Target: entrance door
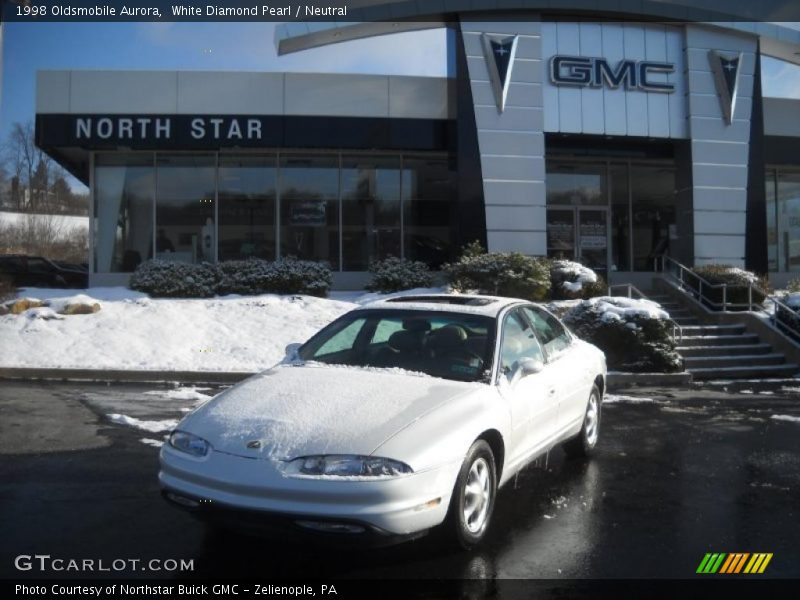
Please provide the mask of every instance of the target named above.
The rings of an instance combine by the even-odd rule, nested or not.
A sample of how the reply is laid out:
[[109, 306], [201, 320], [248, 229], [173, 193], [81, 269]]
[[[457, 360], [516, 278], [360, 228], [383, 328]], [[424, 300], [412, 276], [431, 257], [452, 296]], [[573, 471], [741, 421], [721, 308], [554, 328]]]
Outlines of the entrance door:
[[564, 208], [548, 208], [547, 213], [547, 249], [549, 258], [560, 258], [577, 261], [591, 268], [607, 279], [609, 259], [609, 228], [608, 209], [604, 207], [566, 207]]
[[576, 247], [576, 257], [579, 262], [594, 270], [607, 279], [609, 246], [608, 241], [609, 237], [608, 232], [608, 211], [604, 208], [587, 208], [583, 207], [577, 209], [578, 220], [578, 231]]

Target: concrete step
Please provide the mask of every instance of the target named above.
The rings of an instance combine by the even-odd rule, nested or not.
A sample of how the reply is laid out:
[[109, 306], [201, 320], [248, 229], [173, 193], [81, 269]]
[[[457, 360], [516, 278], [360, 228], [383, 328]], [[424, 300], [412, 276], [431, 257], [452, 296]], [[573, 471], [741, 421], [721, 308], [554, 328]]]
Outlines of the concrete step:
[[671, 319], [682, 327], [695, 325], [699, 325], [701, 323], [697, 317], [674, 317]]
[[800, 366], [792, 363], [788, 364], [757, 366], [743, 366], [716, 368], [687, 369], [692, 375], [694, 380], [723, 379], [760, 379], [789, 377], [794, 375], [800, 370]]
[[676, 348], [679, 354], [686, 358], [691, 357], [713, 355], [740, 356], [750, 356], [755, 355], [768, 354], [772, 351], [772, 347], [768, 344], [762, 343], [755, 344], [729, 345], [723, 346], [719, 345], [713, 346], [696, 346], [682, 345]]
[[716, 335], [690, 336], [684, 335], [681, 341], [681, 346], [733, 346], [747, 344], [755, 344], [760, 342], [758, 335], [745, 333], [736, 335]]
[[771, 354], [743, 355], [726, 356], [724, 355], [702, 356], [684, 357], [684, 362], [686, 370], [699, 369], [734, 367], [743, 367], [748, 368], [752, 366], [780, 365], [786, 362], [784, 354], [773, 353]]
[[701, 325], [687, 326], [683, 327], [683, 334], [686, 336], [724, 335], [732, 335], [745, 333], [746, 328], [744, 324], [723, 325], [715, 325], [699, 324]]

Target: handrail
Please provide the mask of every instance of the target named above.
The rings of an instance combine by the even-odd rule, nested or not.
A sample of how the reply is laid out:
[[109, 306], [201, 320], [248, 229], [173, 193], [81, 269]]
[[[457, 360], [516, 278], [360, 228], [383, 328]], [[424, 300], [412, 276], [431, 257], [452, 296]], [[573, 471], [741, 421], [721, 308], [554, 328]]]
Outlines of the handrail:
[[[717, 311], [726, 312], [732, 312], [728, 309], [745, 309], [749, 312], [763, 312], [768, 316], [773, 326], [785, 331], [794, 337], [800, 339], [800, 315], [791, 307], [774, 294], [770, 294], [752, 281], [747, 284], [713, 284], [702, 277], [689, 268], [669, 256], [663, 255], [656, 258], [656, 267], [659, 257], [661, 261], [661, 272], [666, 273], [678, 282], [680, 289], [696, 297], [703, 303]], [[748, 297], [746, 302], [728, 302], [728, 288], [739, 289], [746, 288]], [[754, 292], [774, 304], [774, 309], [771, 313], [767, 311], [762, 302], [753, 303]], [[704, 288], [722, 290], [722, 301], [718, 302], [704, 294]], [[687, 286], [686, 276], [694, 277], [698, 285], [694, 288]], [[794, 322], [784, 321], [781, 310], [791, 315], [796, 315]], [[677, 269], [677, 275], [666, 268], [668, 264]]]
[[[623, 287], [627, 289], [627, 296], [630, 300], [633, 298], [632, 293], [634, 292], [638, 294], [641, 299], [650, 300], [647, 296], [632, 284], [628, 283], [624, 283], [620, 284], [608, 285], [608, 295], [611, 296], [614, 288]], [[682, 327], [675, 321], [671, 317], [667, 319], [672, 325], [672, 335], [673, 341], [679, 342], [682, 341], [683, 336]]]

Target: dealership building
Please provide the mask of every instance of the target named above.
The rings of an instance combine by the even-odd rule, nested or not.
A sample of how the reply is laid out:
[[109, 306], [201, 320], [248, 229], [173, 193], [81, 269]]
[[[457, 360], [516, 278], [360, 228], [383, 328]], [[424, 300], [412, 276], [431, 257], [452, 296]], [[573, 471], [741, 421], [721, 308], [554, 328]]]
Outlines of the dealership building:
[[330, 262], [339, 289], [363, 287], [370, 261], [390, 255], [425, 261], [435, 268], [457, 257], [461, 247], [477, 239], [489, 250], [576, 259], [613, 281], [638, 283], [650, 276], [664, 253], [687, 265], [727, 263], [769, 273], [778, 283], [800, 275], [800, 100], [763, 97], [761, 87], [761, 55], [800, 64], [800, 31], [773, 24], [745, 22], [722, 0], [696, 20], [690, 2], [614, 2], [615, 11], [585, 12], [586, 2], [547, 2], [498, 0], [494, 2], [365, 2], [360, 14], [369, 22], [281, 26], [276, 41], [280, 52], [292, 52], [336, 42], [422, 28], [447, 27], [448, 75], [440, 78], [357, 74], [165, 71], [42, 71], [37, 80], [36, 144], [91, 188], [91, 284], [123, 284], [139, 263], [153, 257], [190, 262], [293, 256]]

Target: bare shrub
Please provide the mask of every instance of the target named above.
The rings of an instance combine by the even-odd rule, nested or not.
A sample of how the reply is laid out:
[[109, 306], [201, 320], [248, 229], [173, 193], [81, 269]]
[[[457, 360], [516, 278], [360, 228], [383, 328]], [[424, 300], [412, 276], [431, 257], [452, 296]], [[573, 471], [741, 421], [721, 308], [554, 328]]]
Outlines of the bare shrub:
[[56, 215], [25, 214], [22, 218], [0, 224], [0, 254], [24, 254], [80, 264], [88, 261], [88, 230], [80, 228], [70, 228], [65, 226], [63, 218]]

